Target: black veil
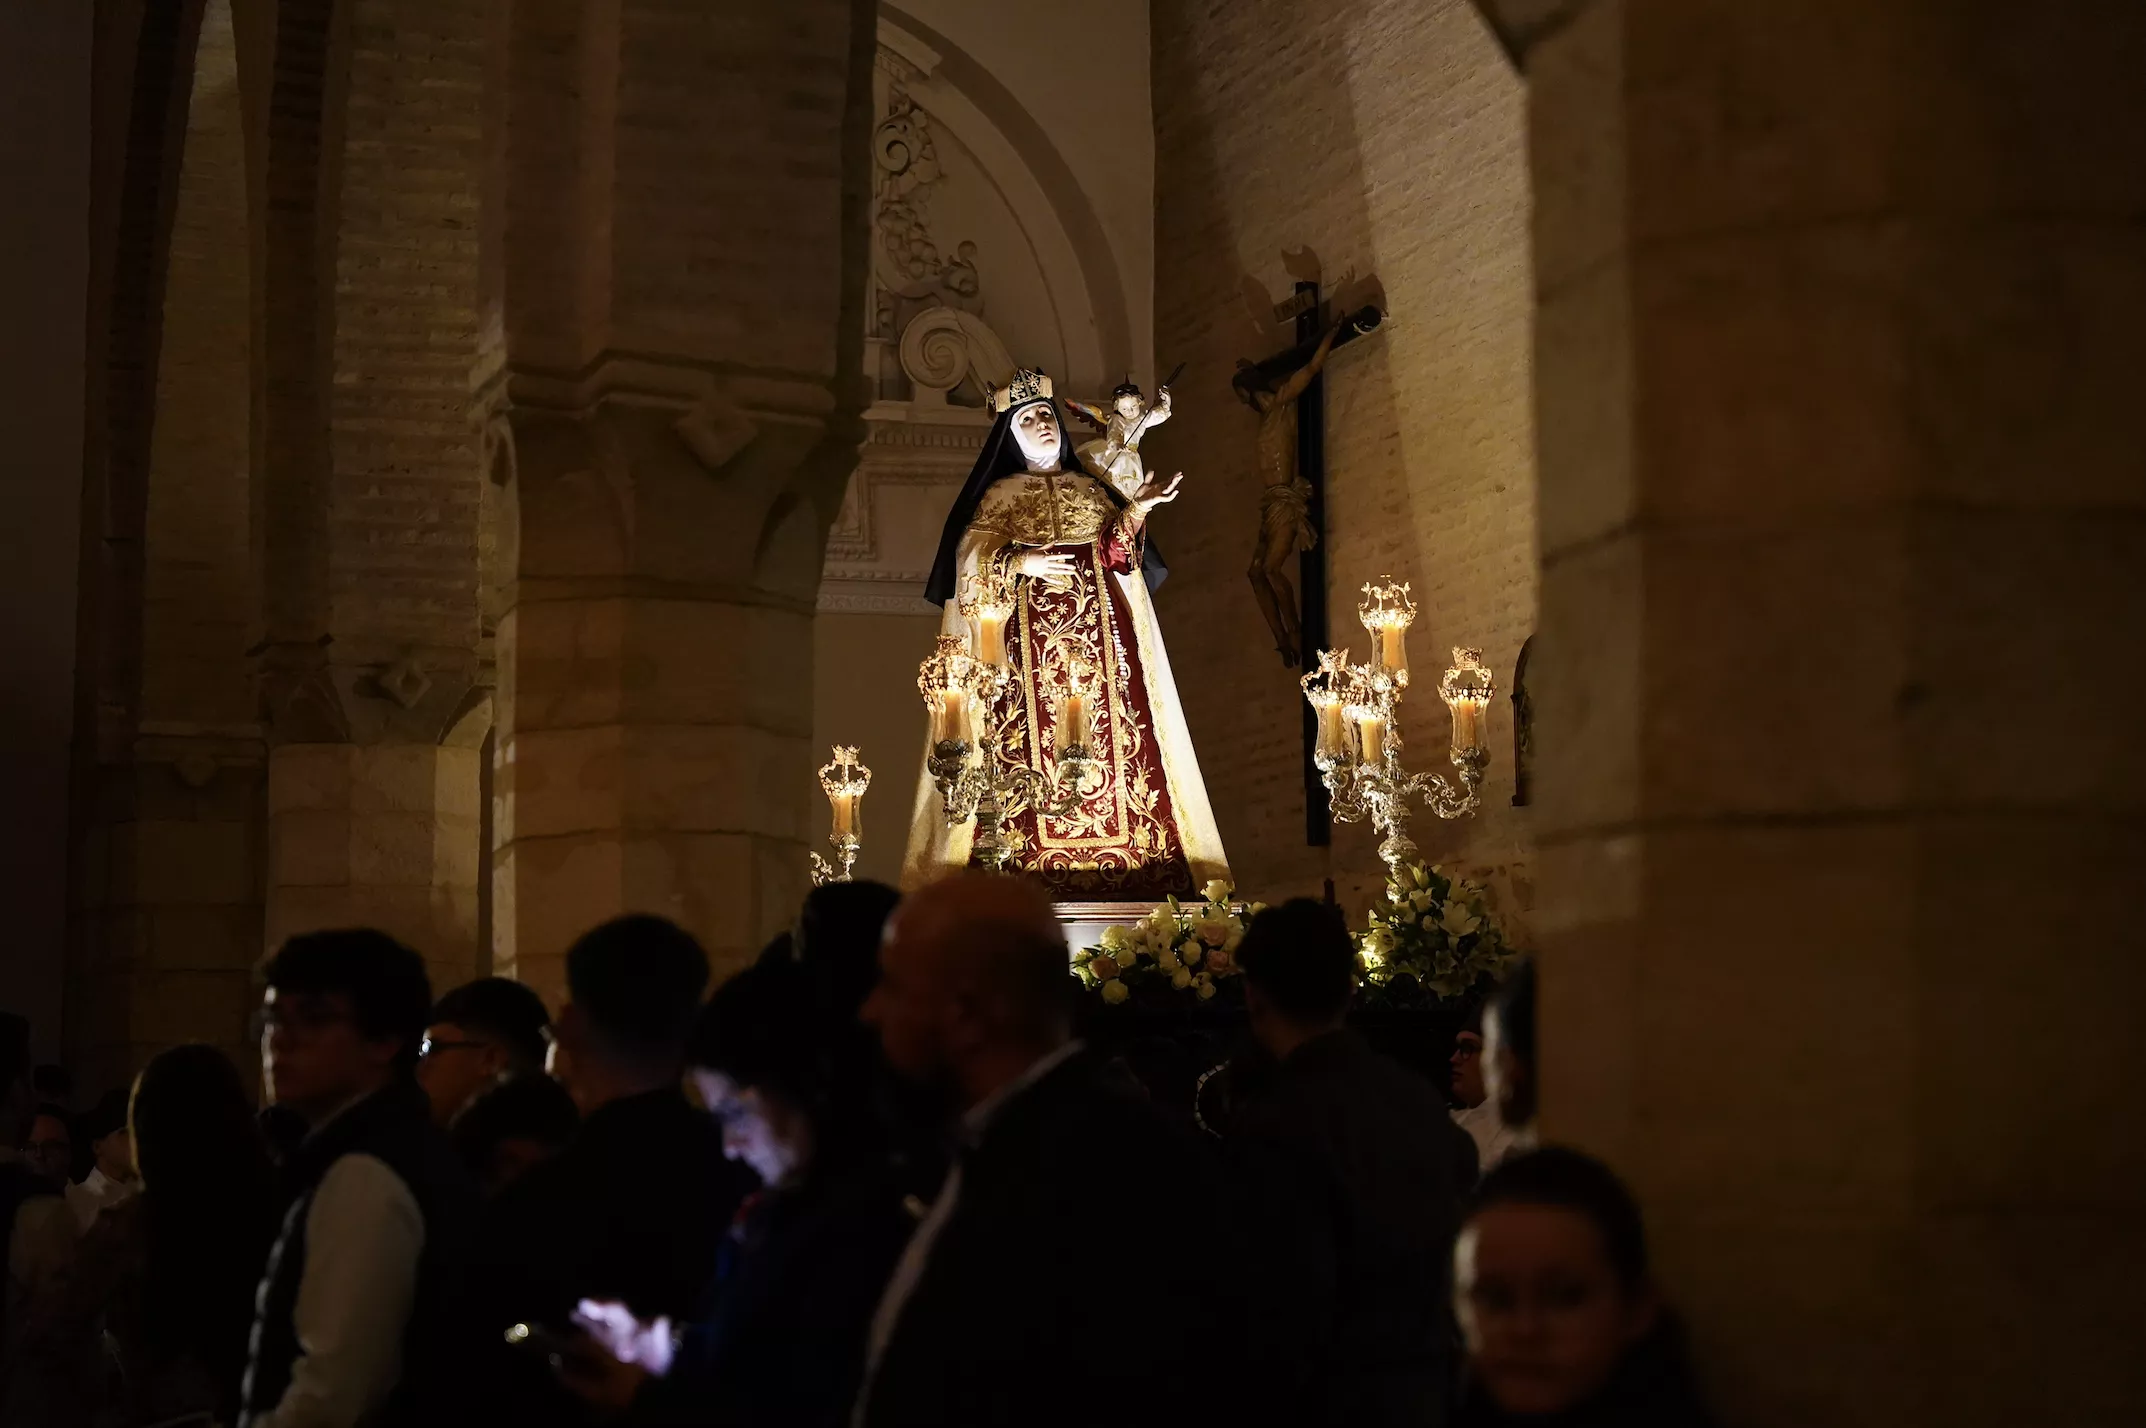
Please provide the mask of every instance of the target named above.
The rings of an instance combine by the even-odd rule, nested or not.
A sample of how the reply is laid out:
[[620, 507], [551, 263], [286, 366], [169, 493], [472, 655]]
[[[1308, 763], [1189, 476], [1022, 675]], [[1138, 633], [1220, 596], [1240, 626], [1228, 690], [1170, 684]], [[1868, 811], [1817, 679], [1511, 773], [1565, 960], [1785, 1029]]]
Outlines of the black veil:
[[[975, 517], [987, 487], [1006, 476], [1026, 473], [1029, 468], [1012, 431], [1012, 416], [1031, 402], [1022, 402], [997, 415], [976, 462], [947, 519], [925, 592], [926, 600], [941, 606], [954, 596], [958, 575], [958, 551], [963, 536]], [[1059, 463], [1067, 471], [1083, 472], [1076, 457], [1073, 431], [1064, 408], [1051, 397], [1060, 436]], [[1142, 574], [1151, 593], [1162, 584], [1169, 572], [1153, 540], [1143, 542]], [[1107, 480], [1100, 483], [1120, 508], [1128, 504]]]

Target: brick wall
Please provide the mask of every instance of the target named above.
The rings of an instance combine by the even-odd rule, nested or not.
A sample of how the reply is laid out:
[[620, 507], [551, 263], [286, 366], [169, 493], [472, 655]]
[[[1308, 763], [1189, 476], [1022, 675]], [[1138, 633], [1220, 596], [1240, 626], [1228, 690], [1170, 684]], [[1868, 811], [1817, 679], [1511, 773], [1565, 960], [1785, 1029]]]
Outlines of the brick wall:
[[1234, 361], [1280, 350], [1285, 330], [1251, 314], [1251, 283], [1277, 298], [1290, 290], [1280, 252], [1310, 246], [1322, 261], [1330, 290], [1348, 270], [1383, 283], [1388, 323], [1338, 354], [1328, 370], [1328, 584], [1334, 639], [1367, 646], [1354, 614], [1358, 586], [1384, 574], [1411, 581], [1420, 609], [1410, 642], [1418, 683], [1401, 716], [1410, 766], [1443, 768], [1448, 724], [1432, 686], [1453, 643], [1479, 644], [1499, 680], [1483, 813], [1455, 825], [1419, 818], [1413, 832], [1427, 859], [1495, 869], [1508, 912], [1521, 917], [1530, 898], [1528, 810], [1512, 808], [1511, 673], [1535, 614], [1527, 166], [1522, 85], [1463, 0], [1352, 0], [1320, 8], [1283, 0], [1155, 0], [1153, 37], [1157, 156], [1157, 370], [1185, 361], [1174, 420], [1146, 443], [1150, 468], [1187, 471], [1185, 494], [1155, 522], [1173, 571], [1157, 602], [1204, 772], [1240, 888], [1262, 899], [1316, 891], [1331, 874], [1345, 903], [1359, 909], [1380, 878], [1373, 833], [1361, 825], [1337, 825], [1331, 852], [1304, 845], [1297, 671], [1281, 667], [1244, 577], [1259, 522], [1253, 415], [1230, 392]]
[[470, 650], [478, 636], [477, 515], [482, 492], [479, 434], [471, 385], [478, 372], [478, 215], [484, 145], [482, 93], [487, 0], [356, 0], [351, 21], [348, 107], [344, 119], [331, 416], [334, 457], [331, 588], [336, 638], [365, 642], [358, 658], [385, 659], [403, 645]]

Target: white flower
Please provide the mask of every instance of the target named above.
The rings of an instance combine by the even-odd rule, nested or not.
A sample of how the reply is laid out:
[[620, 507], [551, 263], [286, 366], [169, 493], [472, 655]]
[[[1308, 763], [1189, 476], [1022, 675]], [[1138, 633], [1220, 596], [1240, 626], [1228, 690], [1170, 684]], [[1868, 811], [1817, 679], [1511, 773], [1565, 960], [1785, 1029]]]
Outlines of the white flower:
[[[1447, 904], [1441, 922], [1448, 934], [1456, 938], [1477, 930], [1482, 924], [1481, 918], [1463, 904], [1455, 902]], [[1430, 926], [1430, 920], [1426, 918], [1426, 927]]]
[[1125, 951], [1132, 941], [1131, 929], [1121, 926], [1111, 926], [1104, 930], [1100, 938], [1100, 946], [1103, 951], [1114, 954]]
[[1182, 964], [1179, 958], [1174, 952], [1166, 950], [1157, 955], [1156, 960], [1159, 969], [1166, 973], [1176, 973], [1181, 970]]
[[1128, 986], [1122, 980], [1111, 980], [1102, 987], [1101, 995], [1104, 1002], [1115, 1005], [1126, 1001], [1130, 994]]
[[1255, 902], [1249, 905], [1248, 916], [1255, 916], [1267, 910], [1268, 905], [1262, 902]]
[[1429, 909], [1435, 903], [1432, 895], [1427, 891], [1420, 891], [1413, 894], [1409, 900], [1411, 908], [1417, 913], [1421, 913]]
[[1219, 950], [1225, 953], [1234, 953], [1242, 942], [1245, 932], [1243, 928], [1239, 926], [1230, 929], [1224, 943]]
[[1181, 990], [1191, 986], [1193, 979], [1192, 973], [1180, 967], [1172, 976], [1172, 987]]
[[1202, 980], [1197, 987], [1197, 996], [1202, 1001], [1210, 999], [1215, 995], [1216, 990], [1212, 982]]
[[1197, 965], [1205, 954], [1205, 950], [1199, 940], [1193, 940], [1187, 942], [1179, 955], [1184, 964], [1189, 966]]
[[1423, 930], [1428, 931], [1432, 930], [1438, 926], [1438, 919], [1429, 915], [1425, 915], [1420, 918], [1420, 926]]
[[1234, 895], [1234, 887], [1225, 879], [1213, 879], [1206, 883], [1203, 889], [1203, 894], [1207, 902], [1221, 904], [1230, 902]]

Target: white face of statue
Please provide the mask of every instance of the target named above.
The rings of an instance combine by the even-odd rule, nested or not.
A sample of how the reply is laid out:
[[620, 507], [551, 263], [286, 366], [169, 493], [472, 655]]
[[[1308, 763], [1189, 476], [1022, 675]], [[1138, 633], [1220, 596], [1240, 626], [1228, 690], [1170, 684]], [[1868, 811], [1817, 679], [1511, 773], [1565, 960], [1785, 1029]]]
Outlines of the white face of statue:
[[1035, 402], [1015, 412], [1012, 424], [1013, 434], [1030, 468], [1036, 470], [1056, 470], [1059, 461], [1060, 433], [1054, 406], [1049, 402]]
[[1142, 410], [1142, 402], [1140, 397], [1130, 394], [1118, 396], [1115, 400], [1115, 410], [1121, 415], [1128, 418], [1137, 418]]

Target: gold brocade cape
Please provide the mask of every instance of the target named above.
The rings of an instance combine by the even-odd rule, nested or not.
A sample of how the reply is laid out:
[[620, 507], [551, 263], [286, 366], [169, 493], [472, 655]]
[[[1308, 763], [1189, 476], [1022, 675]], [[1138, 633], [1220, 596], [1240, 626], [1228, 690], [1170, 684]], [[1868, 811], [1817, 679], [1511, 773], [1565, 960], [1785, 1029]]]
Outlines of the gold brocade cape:
[[[1100, 679], [1092, 741], [1098, 758], [1075, 811], [1061, 820], [1024, 807], [1011, 823], [1022, 843], [1010, 866], [1041, 878], [1059, 901], [1159, 899], [1168, 892], [1191, 896], [1209, 879], [1228, 877], [1226, 862], [1142, 571], [1143, 524], [1091, 475], [1077, 470], [1006, 475], [986, 487], [956, 553], [957, 580], [982, 574], [996, 558], [1016, 551], [1045, 550], [1073, 556], [1076, 574], [1070, 588], [1053, 588], [1021, 577], [1007, 636], [1011, 683], [992, 711], [978, 710], [977, 728], [999, 731], [987, 755], [1049, 774], [1057, 706], [1070, 666], [1083, 665]], [[940, 792], [921, 768], [901, 883], [913, 888], [969, 864], [975, 820], [947, 827]], [[967, 637], [968, 623], [952, 598], [943, 605], [942, 633]]]

